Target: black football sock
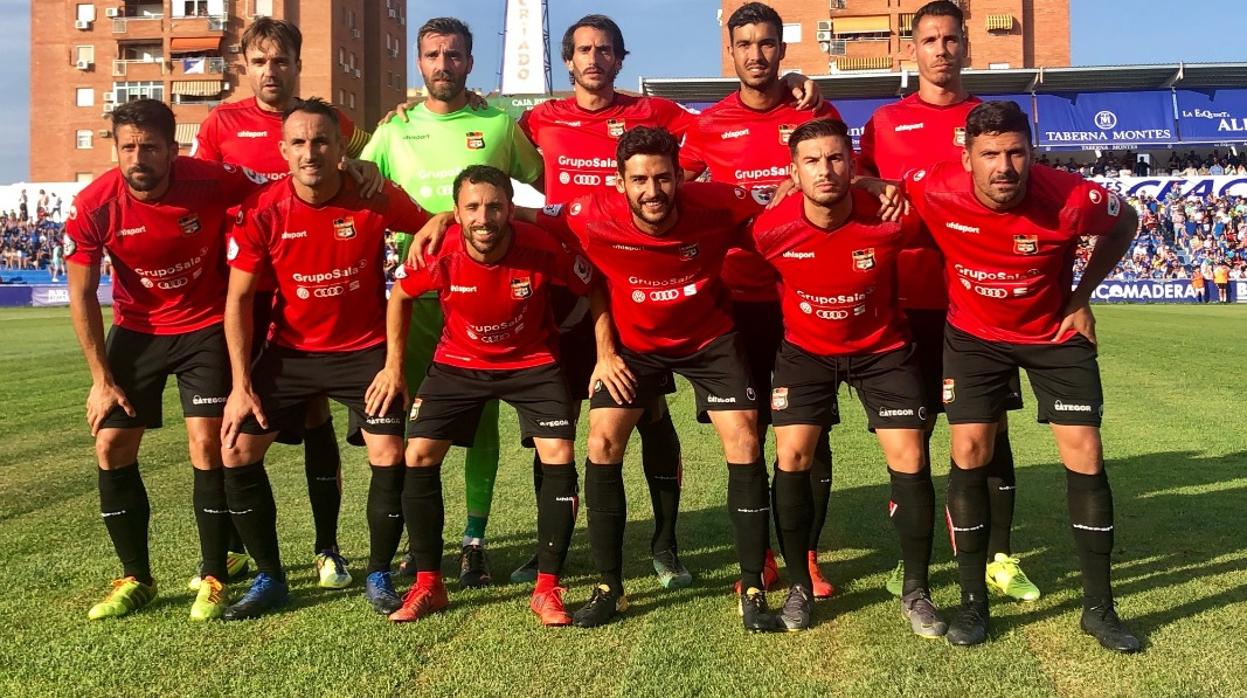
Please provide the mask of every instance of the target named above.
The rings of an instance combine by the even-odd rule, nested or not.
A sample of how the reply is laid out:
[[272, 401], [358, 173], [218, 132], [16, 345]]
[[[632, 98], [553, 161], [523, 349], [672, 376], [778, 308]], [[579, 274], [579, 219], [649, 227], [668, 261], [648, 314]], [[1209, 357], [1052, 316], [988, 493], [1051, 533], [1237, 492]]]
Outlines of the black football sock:
[[985, 468], [961, 469], [954, 461], [949, 473], [946, 510], [949, 528], [957, 561], [963, 602], [968, 600], [968, 595], [973, 594], [976, 599], [986, 599], [986, 583], [985, 579], [988, 509]]
[[1097, 475], [1083, 475], [1067, 469], [1067, 498], [1071, 526], [1079, 558], [1084, 592], [1084, 606], [1089, 607], [1112, 603], [1110, 576], [1111, 554], [1114, 542], [1114, 515], [1112, 494], [1106, 473], [1103, 469]]
[[541, 459], [535, 448], [534, 450], [532, 466], [534, 491], [537, 499], [538, 506], [540, 503], [540, 494], [544, 476]]
[[540, 573], [556, 575], [561, 574], [574, 528], [578, 506], [577, 483], [574, 463], [543, 465], [544, 475], [538, 510], [538, 569]]
[[888, 469], [891, 486], [890, 517], [897, 534], [902, 554], [904, 573], [903, 595], [919, 588], [925, 589], [929, 588], [928, 572], [931, 559], [934, 533], [935, 495], [929, 467], [915, 474], [901, 473]]
[[225, 493], [225, 476], [223, 467], [211, 470], [192, 469], [194, 476], [192, 498], [201, 549], [201, 575], [213, 577], [223, 583], [228, 581], [226, 555], [232, 524]]
[[390, 571], [392, 561], [398, 549], [404, 528], [402, 495], [406, 468], [401, 464], [389, 467], [370, 465], [371, 477], [366, 508], [366, 515], [369, 529], [370, 543], [367, 573]]
[[654, 514], [654, 531], [651, 541], [651, 552], [655, 553], [677, 548], [676, 528], [681, 492], [682, 467], [680, 443], [669, 412], [665, 412], [659, 420], [651, 422], [648, 414], [643, 415], [636, 428], [642, 441], [642, 462]]
[[791, 583], [803, 585], [806, 590], [812, 590], [812, 583], [809, 572], [808, 559], [810, 532], [815, 509], [810, 477], [807, 471], [791, 472], [777, 470], [774, 479], [774, 498], [777, 526], [783, 533], [780, 540], [784, 541], [782, 551]]
[[407, 526], [410, 549], [417, 572], [440, 572], [444, 544], [443, 535], [445, 516], [441, 477], [441, 463], [427, 467], [406, 467], [401, 497], [402, 513]]
[[150, 515], [150, 506], [137, 463], [111, 470], [98, 469], [98, 482], [101, 515], [123, 569], [124, 576], [133, 576], [139, 583], [152, 584], [148, 545], [148, 531]]
[[622, 592], [622, 565], [624, 532], [627, 514], [626, 499], [621, 464], [596, 464], [586, 459], [585, 492], [591, 553], [597, 570], [605, 583], [617, 592]]
[[305, 471], [315, 530], [315, 552], [338, 549], [337, 532], [341, 498], [340, 470], [341, 464], [338, 443], [331, 418], [323, 424], [307, 430], [304, 436], [305, 458]]
[[1013, 456], [1008, 431], [998, 430], [996, 436], [993, 459], [986, 465], [990, 518], [990, 528], [986, 559], [993, 560], [996, 553], [1011, 554], [1011, 529], [1013, 521], [1016, 487], [1016, 479]]
[[278, 581], [285, 582], [285, 576], [281, 566], [276, 525], [276, 506], [271, 486], [262, 460], [245, 466], [225, 469], [225, 488], [232, 519], [256, 565], [258, 571], [268, 574]]
[[812, 466], [808, 474], [811, 482], [813, 502], [813, 519], [810, 532], [809, 549], [815, 551], [820, 550], [820, 540], [829, 510], [830, 499], [832, 488], [832, 467], [833, 457], [830, 442], [829, 429], [825, 428], [821, 433], [815, 449]]
[[743, 589], [753, 587], [764, 590], [762, 575], [769, 538], [770, 497], [765, 466], [761, 457], [751, 463], [739, 464], [728, 463], [728, 481], [727, 504], [740, 566]]

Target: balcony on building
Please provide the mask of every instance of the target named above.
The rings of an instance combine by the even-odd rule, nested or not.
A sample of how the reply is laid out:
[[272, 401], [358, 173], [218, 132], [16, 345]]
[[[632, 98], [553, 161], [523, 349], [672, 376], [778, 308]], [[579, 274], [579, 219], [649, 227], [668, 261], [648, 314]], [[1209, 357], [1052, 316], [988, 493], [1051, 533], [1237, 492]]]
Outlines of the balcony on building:
[[113, 60], [112, 73], [113, 77], [137, 80], [157, 80], [168, 72], [163, 54], [162, 42], [143, 41], [139, 42], [125, 41], [118, 43], [117, 59]]
[[890, 71], [892, 67], [892, 58], [888, 56], [867, 56], [863, 57], [839, 57], [832, 60], [829, 65], [830, 72], [873, 71]]
[[162, 2], [138, 2], [128, 1], [118, 6], [104, 8], [104, 15], [112, 20], [112, 34], [131, 39], [159, 39], [162, 35], [165, 26], [164, 7]]
[[890, 19], [888, 15], [872, 15], [868, 16], [837, 17], [833, 19], [832, 26], [835, 39], [849, 41], [888, 41], [891, 36]]
[[228, 27], [230, 18], [227, 12], [225, 0], [171, 0], [170, 30], [174, 35], [191, 34], [222, 34]]

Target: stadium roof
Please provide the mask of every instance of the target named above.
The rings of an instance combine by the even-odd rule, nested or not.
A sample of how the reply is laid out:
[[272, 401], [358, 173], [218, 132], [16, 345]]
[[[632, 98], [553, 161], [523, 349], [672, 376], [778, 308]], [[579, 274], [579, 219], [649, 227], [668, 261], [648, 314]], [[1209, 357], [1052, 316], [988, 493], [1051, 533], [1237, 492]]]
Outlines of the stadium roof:
[[[1094, 66], [1055, 68], [1033, 68], [998, 70], [966, 69], [962, 74], [964, 87], [972, 94], [983, 95], [1024, 93], [1163, 89], [1179, 87], [1189, 89], [1247, 86], [1247, 63], [1179, 63], [1175, 64]], [[906, 71], [854, 71], [834, 75], [812, 76], [824, 96], [831, 99], [845, 98], [886, 97], [906, 94], [917, 89], [917, 75]], [[651, 78], [641, 77], [640, 89], [643, 94], [683, 101], [715, 101], [736, 90], [739, 83], [736, 78]]]

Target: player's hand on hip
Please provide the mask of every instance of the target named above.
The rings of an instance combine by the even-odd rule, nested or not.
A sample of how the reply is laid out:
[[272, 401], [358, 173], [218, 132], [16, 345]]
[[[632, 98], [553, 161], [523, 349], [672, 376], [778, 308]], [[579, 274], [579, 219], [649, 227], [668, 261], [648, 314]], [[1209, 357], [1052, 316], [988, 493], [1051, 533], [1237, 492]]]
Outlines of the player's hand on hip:
[[258, 398], [252, 389], [234, 389], [228, 398], [224, 410], [221, 431], [222, 448], [234, 448], [242, 424], [249, 416], [253, 416], [263, 429], [268, 429], [268, 420], [264, 414]]
[[600, 356], [589, 381], [589, 397], [601, 389], [606, 389], [614, 401], [621, 404], [628, 404], [634, 401], [636, 394], [636, 380], [626, 363], [617, 353], [606, 356]]
[[1052, 341], [1057, 342], [1067, 333], [1072, 330], [1088, 339], [1094, 347], [1098, 344], [1095, 331], [1095, 318], [1089, 304], [1068, 306], [1059, 329]]
[[407, 391], [401, 367], [397, 368], [386, 367], [379, 371], [367, 389], [365, 395], [365, 411], [368, 416], [378, 417], [387, 413], [395, 399], [401, 397], [405, 406], [407, 399]]
[[421, 269], [426, 266], [425, 256], [436, 253], [440, 248], [446, 232], [453, 222], [453, 215], [449, 213], [441, 213], [434, 216], [414, 235], [408, 250], [407, 263], [414, 268]]
[[135, 417], [136, 413], [122, 389], [113, 383], [94, 383], [91, 388], [86, 402], [87, 420], [90, 427], [92, 436], [96, 436], [103, 421], [113, 409], [120, 407], [131, 418]]
[[370, 161], [347, 158], [343, 158], [339, 165], [339, 169], [352, 177], [359, 186], [360, 196], [366, 200], [382, 190], [386, 181], [376, 164]]

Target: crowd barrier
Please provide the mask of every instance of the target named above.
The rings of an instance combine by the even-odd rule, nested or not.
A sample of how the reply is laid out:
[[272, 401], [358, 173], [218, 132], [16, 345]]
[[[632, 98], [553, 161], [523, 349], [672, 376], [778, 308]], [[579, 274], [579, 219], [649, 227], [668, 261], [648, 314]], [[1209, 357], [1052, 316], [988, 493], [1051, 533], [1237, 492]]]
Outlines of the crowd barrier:
[[[57, 285], [47, 284], [9, 284], [0, 286], [0, 307], [44, 307], [67, 306], [69, 302], [69, 294], [68, 287], [62, 284]], [[97, 297], [101, 305], [112, 305], [112, 285], [105, 284], [100, 286], [97, 292]]]
[[[1103, 281], [1092, 294], [1092, 301], [1103, 303], [1183, 303], [1218, 302], [1218, 290], [1212, 282], [1206, 282], [1204, 289], [1204, 297], [1192, 286], [1190, 280], [1151, 281]], [[1247, 281], [1230, 281], [1228, 288], [1228, 300], [1233, 303], [1247, 303]]]

